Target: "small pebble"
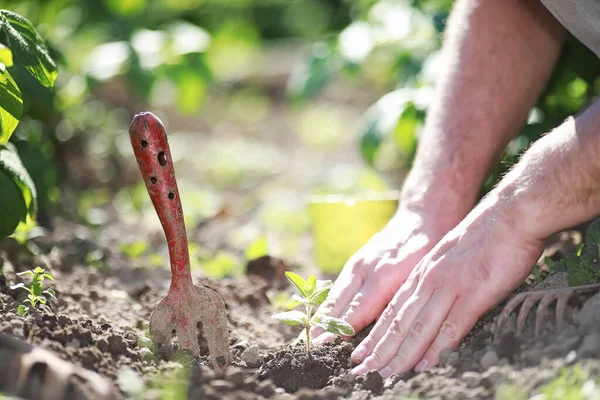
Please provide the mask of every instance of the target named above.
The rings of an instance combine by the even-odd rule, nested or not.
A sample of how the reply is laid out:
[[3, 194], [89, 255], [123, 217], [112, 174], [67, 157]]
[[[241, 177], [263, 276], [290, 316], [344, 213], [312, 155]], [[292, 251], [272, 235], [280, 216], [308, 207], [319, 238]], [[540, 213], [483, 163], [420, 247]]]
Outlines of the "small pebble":
[[260, 357], [259, 350], [257, 345], [252, 345], [243, 352], [240, 357], [242, 361], [244, 361], [247, 365], [251, 367], [255, 366], [259, 363], [260, 359]]
[[256, 389], [256, 393], [261, 395], [265, 398], [269, 398], [275, 394], [275, 387], [272, 382], [268, 381], [264, 381], [260, 383]]
[[376, 371], [371, 371], [367, 373], [363, 382], [363, 387], [368, 390], [375, 394], [379, 394], [383, 388], [383, 379], [381, 375]]
[[87, 312], [90, 312], [91, 308], [91, 301], [88, 299], [83, 299], [80, 304], [81, 304], [82, 309]]
[[486, 370], [493, 366], [497, 365], [499, 361], [499, 358], [495, 351], [491, 350], [486, 352], [483, 356], [480, 361], [480, 364], [484, 370]]
[[105, 352], [108, 350], [108, 340], [105, 338], [101, 338], [97, 340], [96, 345], [96, 346], [100, 351]]
[[587, 335], [584, 339], [581, 345], [579, 350], [579, 354], [583, 357], [596, 357], [600, 356], [600, 333], [592, 333], [594, 334]]
[[108, 342], [108, 351], [111, 353], [116, 355], [123, 354], [126, 350], [127, 349], [126, 344], [122, 336], [114, 334], [107, 338]]
[[240, 387], [243, 385], [244, 381], [244, 372], [239, 369], [235, 368], [231, 368], [227, 371], [226, 375], [226, 379], [233, 383], [236, 387]]

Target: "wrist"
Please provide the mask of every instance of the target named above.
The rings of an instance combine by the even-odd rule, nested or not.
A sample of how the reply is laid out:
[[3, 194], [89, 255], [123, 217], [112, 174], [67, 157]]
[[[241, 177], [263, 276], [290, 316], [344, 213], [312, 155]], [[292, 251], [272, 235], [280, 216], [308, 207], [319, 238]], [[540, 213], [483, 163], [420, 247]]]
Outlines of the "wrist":
[[400, 208], [408, 210], [422, 215], [428, 219], [434, 219], [442, 225], [447, 225], [451, 229], [466, 216], [476, 203], [480, 188], [480, 181], [466, 180], [461, 172], [453, 173], [449, 170], [444, 170], [439, 173], [432, 173], [415, 168], [408, 176], [401, 191], [400, 200]]

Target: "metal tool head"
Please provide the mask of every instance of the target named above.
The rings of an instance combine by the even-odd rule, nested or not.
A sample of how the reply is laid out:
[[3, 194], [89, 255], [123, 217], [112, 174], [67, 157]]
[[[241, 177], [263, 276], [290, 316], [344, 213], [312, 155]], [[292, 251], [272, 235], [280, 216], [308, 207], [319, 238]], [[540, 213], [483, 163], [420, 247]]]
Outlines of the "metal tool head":
[[216, 367], [222, 368], [230, 362], [226, 309], [221, 297], [211, 288], [199, 286], [192, 286], [191, 290], [172, 291], [160, 302], [151, 315], [149, 328], [150, 334], [155, 341], [162, 344], [169, 343], [173, 330], [177, 335], [179, 346], [189, 350], [196, 356], [200, 356], [200, 349], [198, 343], [198, 332], [199, 324], [202, 324], [202, 333], [207, 342], [212, 363]]

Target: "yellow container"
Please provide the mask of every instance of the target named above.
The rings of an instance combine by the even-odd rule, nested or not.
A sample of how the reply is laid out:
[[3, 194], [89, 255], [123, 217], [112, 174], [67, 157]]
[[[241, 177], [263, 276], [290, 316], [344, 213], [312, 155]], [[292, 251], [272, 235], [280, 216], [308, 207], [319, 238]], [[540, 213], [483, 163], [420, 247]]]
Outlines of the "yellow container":
[[368, 242], [370, 238], [384, 227], [396, 212], [399, 201], [399, 192], [386, 192], [369, 195], [354, 196], [334, 195], [325, 195], [311, 196], [308, 203], [309, 212], [311, 217], [313, 230], [316, 261], [323, 272], [334, 274], [340, 272], [344, 265], [352, 255]]

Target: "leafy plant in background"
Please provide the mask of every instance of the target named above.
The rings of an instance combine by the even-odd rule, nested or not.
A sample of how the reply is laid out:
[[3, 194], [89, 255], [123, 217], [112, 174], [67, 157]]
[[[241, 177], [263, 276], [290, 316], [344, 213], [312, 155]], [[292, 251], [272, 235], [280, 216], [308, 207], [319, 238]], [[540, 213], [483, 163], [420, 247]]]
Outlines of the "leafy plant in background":
[[273, 318], [277, 319], [290, 326], [302, 326], [306, 332], [306, 346], [308, 354], [311, 350], [310, 333], [310, 328], [313, 326], [321, 328], [328, 332], [339, 335], [351, 336], [355, 334], [353, 327], [349, 324], [341, 319], [323, 316], [313, 315], [316, 308], [325, 301], [332, 286], [332, 281], [328, 280], [317, 280], [315, 275], [310, 275], [308, 279], [304, 279], [300, 276], [290, 271], [286, 271], [286, 276], [291, 283], [295, 286], [299, 294], [292, 295], [292, 298], [300, 304], [304, 304], [306, 312], [298, 311], [289, 311], [273, 315]]
[[16, 13], [6, 10], [0, 10], [0, 192], [3, 205], [0, 209], [0, 239], [12, 234], [20, 221], [26, 222], [28, 218], [34, 218], [37, 207], [37, 198], [35, 185], [20, 159], [15, 146], [8, 142], [22, 117], [23, 109], [23, 100], [21, 92], [14, 79], [7, 69], [13, 66], [15, 61], [31, 74], [40, 84], [47, 88], [53, 87], [57, 76], [57, 68], [49, 54], [44, 42], [33, 26], [28, 20]]
[[[49, 309], [46, 305], [47, 301], [46, 295], [56, 300], [56, 295], [54, 290], [50, 288], [44, 290], [44, 280], [48, 279], [55, 282], [55, 280], [51, 274], [40, 267], [36, 267], [35, 269], [22, 272], [16, 275], [21, 276], [28, 275], [32, 276], [32, 281], [28, 286], [21, 282], [10, 287], [12, 289], [22, 289], [28, 292], [28, 297], [24, 301], [25, 304], [18, 305], [18, 313], [22, 316], [29, 312], [32, 309], [40, 308], [49, 313]], [[29, 306], [24, 305], [29, 303]]]
[[[338, 76], [364, 79], [387, 91], [366, 113], [358, 133], [361, 153], [368, 164], [381, 171], [391, 171], [410, 167], [415, 154], [418, 137], [425, 121], [426, 111], [431, 101], [436, 77], [444, 65], [439, 51], [442, 41], [442, 34], [453, 0], [355, 1], [352, 12], [357, 17], [341, 32], [313, 45], [309, 50], [304, 62], [299, 64], [288, 81], [288, 96], [297, 101], [305, 101], [319, 93]], [[600, 90], [597, 74], [600, 63], [595, 55], [573, 37], [565, 45], [558, 65], [545, 91], [530, 114], [530, 118], [519, 134], [507, 147], [500, 163], [492, 172], [483, 187], [482, 194], [489, 191], [532, 142], [592, 101]]]

